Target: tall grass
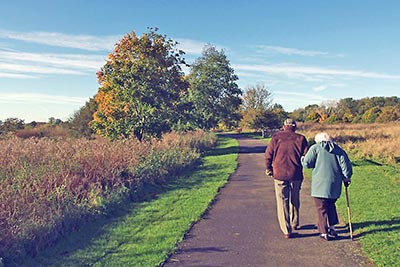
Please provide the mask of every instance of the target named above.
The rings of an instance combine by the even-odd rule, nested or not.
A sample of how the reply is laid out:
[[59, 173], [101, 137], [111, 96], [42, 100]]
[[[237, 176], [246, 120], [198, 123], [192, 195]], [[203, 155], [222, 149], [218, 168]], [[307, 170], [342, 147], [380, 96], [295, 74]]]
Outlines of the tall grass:
[[34, 255], [40, 249], [54, 242], [65, 232], [75, 228], [84, 220], [98, 214], [104, 213], [115, 202], [120, 202], [129, 197], [134, 199], [145, 183], [162, 183], [169, 174], [178, 172], [198, 159], [200, 155], [200, 148], [213, 146], [216, 139], [203, 132], [199, 131], [187, 134], [172, 133], [159, 140], [152, 140], [148, 142], [140, 142], [134, 139], [113, 142], [100, 138], [93, 140], [80, 139], [76, 140], [28, 139], [24, 140], [17, 138], [0, 141], [0, 257], [8, 258], [26, 254]]
[[237, 140], [220, 137], [218, 143], [218, 147], [203, 157], [201, 163], [192, 171], [185, 172], [169, 183], [159, 187], [148, 188], [148, 193], [157, 196], [137, 203], [127, 203], [118, 209], [115, 215], [87, 224], [80, 230], [69, 235], [60, 242], [33, 258], [28, 257], [18, 265], [23, 266], [132, 266], [139, 267], [160, 266], [170, 254], [176, 249], [177, 243], [183, 239], [185, 234], [193, 223], [199, 220], [212, 202], [219, 189], [227, 182], [229, 176], [235, 169], [237, 165], [237, 157], [238, 145]]
[[309, 141], [314, 139], [314, 136], [319, 132], [324, 131], [329, 133], [340, 146], [346, 150], [353, 159], [363, 159], [379, 161], [379, 162], [387, 164], [398, 164], [400, 161], [400, 151], [398, 148], [397, 144], [400, 144], [400, 122], [394, 122], [392, 123], [355, 124], [335, 124], [331, 125], [327, 124], [312, 124], [308, 123], [304, 124], [299, 124], [299, 132], [305, 135]]

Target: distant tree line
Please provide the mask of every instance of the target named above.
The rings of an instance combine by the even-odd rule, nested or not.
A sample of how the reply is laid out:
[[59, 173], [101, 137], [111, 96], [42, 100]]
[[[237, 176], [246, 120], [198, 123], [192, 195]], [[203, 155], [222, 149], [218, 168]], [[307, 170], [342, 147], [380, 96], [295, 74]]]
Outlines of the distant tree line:
[[342, 99], [337, 102], [332, 101], [319, 105], [310, 105], [304, 108], [295, 109], [291, 114], [292, 117], [300, 121], [308, 122], [329, 123], [365, 123], [400, 121], [400, 98], [395, 96], [391, 97], [368, 97], [357, 100], [350, 98], [346, 98]]

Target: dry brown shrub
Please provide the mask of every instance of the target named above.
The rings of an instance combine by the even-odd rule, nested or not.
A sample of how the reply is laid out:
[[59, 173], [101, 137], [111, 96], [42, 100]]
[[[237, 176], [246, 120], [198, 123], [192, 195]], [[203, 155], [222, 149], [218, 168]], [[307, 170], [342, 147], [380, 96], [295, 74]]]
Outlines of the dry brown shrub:
[[[110, 198], [122, 192], [128, 192], [131, 188], [135, 188], [146, 182], [151, 182], [155, 183], [164, 181], [167, 175], [173, 174], [191, 163], [199, 157], [198, 148], [212, 145], [215, 140], [202, 131], [185, 134], [170, 133], [160, 140], [154, 139], [147, 142], [140, 142], [135, 139], [129, 139], [112, 142], [104, 138], [97, 138], [93, 140], [81, 139], [67, 139], [59, 140], [47, 138], [34, 138], [24, 139], [13, 137], [6, 140], [0, 140], [0, 255], [4, 256], [11, 252], [32, 253], [37, 249], [55, 240], [63, 231], [68, 219], [73, 223], [79, 223], [79, 219], [90, 214], [101, 212]], [[27, 241], [30, 245], [23, 245]]]
[[71, 135], [70, 130], [59, 125], [55, 125], [51, 126], [47, 125], [40, 125], [34, 128], [27, 128], [19, 130], [15, 132], [15, 136], [22, 138], [41, 137], [62, 138], [66, 138]]
[[326, 132], [331, 135], [336, 142], [349, 153], [349, 155], [355, 159], [366, 159], [377, 160], [383, 163], [398, 164], [400, 159], [400, 152], [397, 145], [400, 144], [400, 122], [392, 122], [390, 123], [356, 124], [323, 124], [311, 123], [299, 124], [299, 132], [305, 135], [309, 141], [314, 140], [315, 135], [319, 132]]

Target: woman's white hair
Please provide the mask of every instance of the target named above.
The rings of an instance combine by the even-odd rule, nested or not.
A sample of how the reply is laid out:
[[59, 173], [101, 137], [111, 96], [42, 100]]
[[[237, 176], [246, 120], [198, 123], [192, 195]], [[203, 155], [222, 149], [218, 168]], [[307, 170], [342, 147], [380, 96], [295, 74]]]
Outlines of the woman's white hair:
[[322, 142], [323, 141], [332, 141], [332, 138], [325, 132], [321, 132], [317, 134], [316, 134], [315, 138], [315, 142], [318, 143]]

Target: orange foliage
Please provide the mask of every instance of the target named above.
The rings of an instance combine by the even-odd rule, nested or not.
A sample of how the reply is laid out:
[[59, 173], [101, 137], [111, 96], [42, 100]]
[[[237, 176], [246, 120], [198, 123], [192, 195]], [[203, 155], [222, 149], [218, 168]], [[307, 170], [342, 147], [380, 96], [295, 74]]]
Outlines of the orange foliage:
[[113, 105], [115, 98], [115, 93], [112, 91], [105, 92], [105, 91], [100, 88], [96, 96], [95, 95], [95, 99], [98, 104], [98, 112], [101, 112], [106, 115], [112, 115], [116, 108], [114, 104]]

